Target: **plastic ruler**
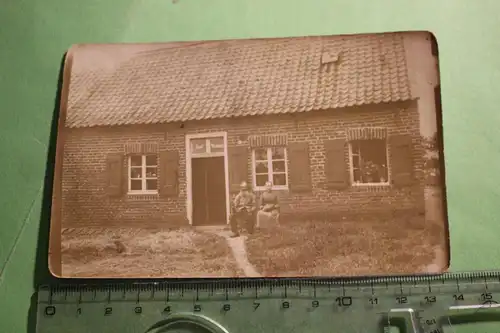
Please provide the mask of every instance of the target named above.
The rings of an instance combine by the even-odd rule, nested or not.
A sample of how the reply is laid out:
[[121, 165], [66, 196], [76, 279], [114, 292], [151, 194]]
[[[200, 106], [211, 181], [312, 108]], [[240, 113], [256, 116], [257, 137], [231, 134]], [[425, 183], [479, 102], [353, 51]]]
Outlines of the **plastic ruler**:
[[457, 329], [461, 324], [497, 320], [500, 316], [499, 308], [500, 294], [500, 272], [476, 272], [472, 273], [453, 273], [437, 276], [423, 276], [334, 280], [322, 279], [283, 279], [201, 280], [185, 282], [181, 281], [121, 282], [99, 285], [79, 283], [44, 286], [39, 289], [37, 307], [37, 333], [81, 333], [122, 332], [247, 333], [290, 333], [295, 332], [334, 333], [361, 332], [366, 333], [389, 332], [438, 333], [465, 331]]

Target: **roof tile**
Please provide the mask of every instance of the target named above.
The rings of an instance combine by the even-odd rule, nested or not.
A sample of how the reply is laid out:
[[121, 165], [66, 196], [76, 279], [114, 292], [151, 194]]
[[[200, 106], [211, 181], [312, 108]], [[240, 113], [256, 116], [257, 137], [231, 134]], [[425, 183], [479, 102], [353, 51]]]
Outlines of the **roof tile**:
[[402, 33], [349, 36], [288, 38], [282, 39], [221, 41], [200, 43], [190, 46], [161, 49], [139, 53], [109, 74], [90, 72], [71, 76], [66, 127], [82, 127], [161, 123], [254, 115], [288, 113], [337, 108], [411, 99]]

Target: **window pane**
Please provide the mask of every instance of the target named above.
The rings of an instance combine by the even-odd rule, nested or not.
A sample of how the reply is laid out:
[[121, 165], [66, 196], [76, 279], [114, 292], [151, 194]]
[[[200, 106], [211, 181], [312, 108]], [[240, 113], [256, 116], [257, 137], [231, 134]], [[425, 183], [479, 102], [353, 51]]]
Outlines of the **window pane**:
[[131, 180], [131, 186], [130, 190], [134, 191], [138, 191], [142, 190], [142, 180]]
[[360, 149], [359, 145], [359, 141], [351, 141], [350, 146], [351, 144], [351, 151], [353, 155], [358, 155], [359, 153], [359, 149]]
[[265, 186], [265, 184], [268, 180], [268, 176], [266, 175], [256, 175], [256, 186]]
[[146, 169], [146, 177], [148, 178], [157, 177], [157, 168], [155, 167], [149, 167], [147, 168]]
[[359, 156], [352, 156], [353, 168], [355, 169], [359, 169], [360, 167], [360, 163]]
[[286, 186], [287, 184], [286, 174], [274, 174], [273, 177], [273, 185], [278, 186]]
[[380, 175], [379, 180], [381, 183], [386, 183], [388, 180], [387, 166], [383, 166], [380, 171]]
[[220, 152], [224, 152], [224, 144], [223, 139], [222, 137], [219, 137], [215, 138], [211, 138], [209, 139], [211, 152], [213, 153]]
[[267, 173], [268, 171], [268, 167], [267, 162], [256, 162], [255, 169], [255, 173]]
[[281, 159], [285, 159], [285, 148], [283, 147], [273, 147], [272, 150], [272, 159], [274, 160]]
[[364, 183], [379, 183], [387, 181], [387, 165], [386, 140], [364, 140], [359, 142], [361, 159], [360, 167], [361, 171], [361, 178]]
[[285, 172], [285, 161], [273, 161], [273, 172]]
[[149, 166], [156, 166], [157, 164], [157, 156], [155, 155], [147, 155], [146, 158], [146, 165]]
[[148, 188], [145, 188], [149, 191], [153, 190], [157, 190], [157, 180], [155, 179], [153, 180], [146, 180], [146, 187]]
[[363, 160], [368, 161], [381, 165], [386, 164], [386, 144], [385, 140], [364, 140], [359, 142], [360, 149], [360, 153]]
[[257, 148], [259, 149], [255, 149], [255, 160], [267, 160], [267, 149], [263, 148]]
[[197, 153], [206, 153], [206, 139], [195, 139], [191, 140], [191, 145], [192, 153], [196, 154]]
[[354, 171], [353, 169], [353, 174], [354, 182], [357, 183], [361, 182], [362, 181], [361, 176], [361, 171], [359, 169], [355, 169]]
[[134, 155], [130, 156], [130, 162], [131, 166], [141, 166], [142, 164], [142, 156], [138, 155]]
[[130, 172], [130, 178], [135, 179], [140, 179], [142, 176], [142, 168], [140, 167], [131, 167]]

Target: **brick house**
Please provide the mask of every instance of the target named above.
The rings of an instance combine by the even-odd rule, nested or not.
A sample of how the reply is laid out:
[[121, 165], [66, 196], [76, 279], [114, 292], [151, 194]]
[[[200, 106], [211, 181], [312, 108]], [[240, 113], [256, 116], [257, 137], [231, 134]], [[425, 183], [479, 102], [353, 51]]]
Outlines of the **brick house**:
[[267, 180], [271, 180], [281, 199], [283, 216], [308, 219], [339, 216], [350, 213], [394, 212], [400, 210], [424, 211], [422, 160], [423, 151], [420, 145], [418, 97], [412, 94], [405, 51], [404, 34], [393, 34], [193, 43], [138, 53], [112, 71], [100, 73], [72, 73], [65, 124], [61, 138], [64, 143], [62, 175], [62, 226], [113, 225], [210, 225], [227, 223], [231, 198], [242, 180], [247, 180], [258, 194]]

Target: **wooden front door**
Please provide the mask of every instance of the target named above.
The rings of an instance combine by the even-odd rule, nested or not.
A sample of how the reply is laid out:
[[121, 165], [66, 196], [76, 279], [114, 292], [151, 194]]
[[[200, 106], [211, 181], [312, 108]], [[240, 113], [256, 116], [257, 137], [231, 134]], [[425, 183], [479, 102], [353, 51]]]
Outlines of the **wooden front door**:
[[210, 225], [224, 225], [227, 223], [226, 204], [226, 188], [225, 179], [224, 156], [216, 157], [193, 158], [191, 163], [192, 181], [192, 192], [193, 226]]

